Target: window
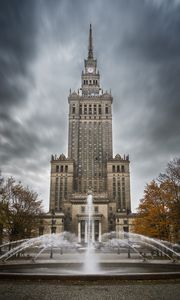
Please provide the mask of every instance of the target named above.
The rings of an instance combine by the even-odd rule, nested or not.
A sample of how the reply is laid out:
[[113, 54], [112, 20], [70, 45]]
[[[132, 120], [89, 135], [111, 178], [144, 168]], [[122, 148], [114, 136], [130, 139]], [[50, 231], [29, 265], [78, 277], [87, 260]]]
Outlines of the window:
[[52, 226], [54, 227], [51, 227], [51, 233], [56, 233], [56, 227]]
[[67, 177], [65, 178], [64, 187], [64, 197], [67, 198]]
[[82, 114], [82, 105], [80, 103], [79, 110], [79, 114]]
[[59, 172], [59, 165], [56, 165], [56, 172]]
[[121, 168], [122, 172], [125, 172], [125, 168], [123, 164]]
[[115, 165], [113, 165], [112, 167], [112, 171], [114, 174], [115, 170]]
[[94, 114], [97, 114], [96, 105], [94, 105]]
[[94, 208], [94, 212], [97, 213], [98, 213], [98, 206], [95, 206]]
[[68, 166], [66, 164], [65, 168], [65, 172], [68, 172]]
[[63, 164], [60, 169], [60, 172], [63, 172]]
[[101, 114], [101, 105], [99, 105], [99, 114]]
[[105, 113], [108, 114], [108, 106], [106, 106], [105, 109]]
[[84, 114], [87, 114], [87, 105], [84, 105]]
[[81, 213], [85, 213], [85, 206], [81, 206]]
[[95, 219], [94, 224], [95, 238], [96, 242], [98, 240], [99, 236], [99, 222], [100, 221], [96, 220]]
[[117, 172], [120, 172], [120, 166], [118, 164], [117, 168]]
[[117, 197], [116, 196], [116, 180], [114, 176], [113, 181], [113, 188], [112, 186], [113, 190], [113, 198]]
[[128, 227], [123, 226], [123, 231], [125, 232], [129, 232], [129, 231]]
[[43, 235], [44, 233], [44, 227], [40, 227], [39, 230], [39, 235]]
[[75, 112], [75, 105], [73, 104], [72, 111], [73, 115]]

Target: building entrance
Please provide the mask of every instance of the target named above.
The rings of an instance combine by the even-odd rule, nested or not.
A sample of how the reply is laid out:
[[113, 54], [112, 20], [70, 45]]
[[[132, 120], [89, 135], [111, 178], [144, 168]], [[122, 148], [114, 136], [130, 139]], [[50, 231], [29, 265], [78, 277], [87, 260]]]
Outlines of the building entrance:
[[90, 221], [90, 225], [89, 232], [88, 231], [88, 223], [89, 221], [85, 219], [86, 220], [79, 220], [78, 225], [78, 242], [83, 243], [87, 243], [88, 241], [88, 234], [90, 235], [90, 239], [92, 242], [92, 243], [96, 241], [101, 241], [101, 222], [98, 220], [94, 220], [94, 219]]

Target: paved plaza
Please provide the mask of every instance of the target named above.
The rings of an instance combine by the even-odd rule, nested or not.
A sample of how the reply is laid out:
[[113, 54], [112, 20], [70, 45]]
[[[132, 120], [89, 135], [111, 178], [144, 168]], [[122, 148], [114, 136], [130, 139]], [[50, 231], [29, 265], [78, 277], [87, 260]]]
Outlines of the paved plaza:
[[141, 299], [146, 300], [180, 300], [180, 280], [156, 281], [128, 281], [120, 282], [116, 281], [112, 282], [112, 280], [108, 283], [103, 284], [99, 285], [95, 282], [84, 283], [78, 282], [71, 282], [71, 284], [63, 284], [59, 281], [41, 281], [37, 282], [25, 281], [8, 281], [2, 280], [0, 283], [0, 300], [48, 300], [62, 300], [81, 300], [94, 299], [92, 300], [100, 299], [107, 300], [113, 299], [132, 300], [136, 299], [137, 300]]

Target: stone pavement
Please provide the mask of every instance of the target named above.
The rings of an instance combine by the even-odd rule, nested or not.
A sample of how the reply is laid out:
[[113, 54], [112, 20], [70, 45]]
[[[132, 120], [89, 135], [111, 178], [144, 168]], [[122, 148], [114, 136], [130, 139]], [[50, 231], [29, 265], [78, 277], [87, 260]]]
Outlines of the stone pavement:
[[112, 283], [112, 281], [108, 283], [99, 285], [95, 283], [91, 283], [83, 284], [80, 282], [76, 282], [69, 284], [63, 284], [59, 281], [41, 281], [37, 282], [25, 281], [10, 281], [2, 280], [0, 283], [0, 300], [57, 300], [90, 300], [88, 299], [97, 300], [112, 300], [140, 300], [180, 300], [180, 280], [149, 281], [132, 281], [116, 282]]

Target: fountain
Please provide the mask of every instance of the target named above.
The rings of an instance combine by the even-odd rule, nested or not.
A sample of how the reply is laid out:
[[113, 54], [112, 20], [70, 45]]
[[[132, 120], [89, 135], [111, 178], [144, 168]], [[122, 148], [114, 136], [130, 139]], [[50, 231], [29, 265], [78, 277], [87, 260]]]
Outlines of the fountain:
[[84, 268], [84, 273], [89, 274], [97, 274], [99, 271], [98, 264], [97, 255], [95, 255], [95, 246], [93, 234], [92, 221], [93, 204], [93, 200], [91, 191], [88, 192], [88, 193], [86, 209], [86, 213], [88, 217], [87, 228], [87, 247], [85, 255]]
[[[48, 234], [33, 238], [10, 243], [11, 249], [3, 253], [0, 257], [0, 276], [16, 274], [30, 275], [35, 274], [38, 276], [46, 275], [57, 276], [107, 276], [125, 276], [132, 277], [132, 274], [140, 279], [144, 278], [148, 275], [159, 276], [180, 276], [179, 266], [180, 250], [180, 246], [154, 239], [133, 233], [121, 232], [112, 232], [103, 234], [101, 238], [101, 242], [95, 242], [93, 234], [92, 223], [93, 199], [90, 191], [87, 198], [86, 213], [88, 217], [87, 228], [87, 247], [83, 249], [76, 236], [68, 232], [64, 232], [59, 234]], [[10, 244], [5, 244], [0, 246], [2, 250], [8, 248]]]

